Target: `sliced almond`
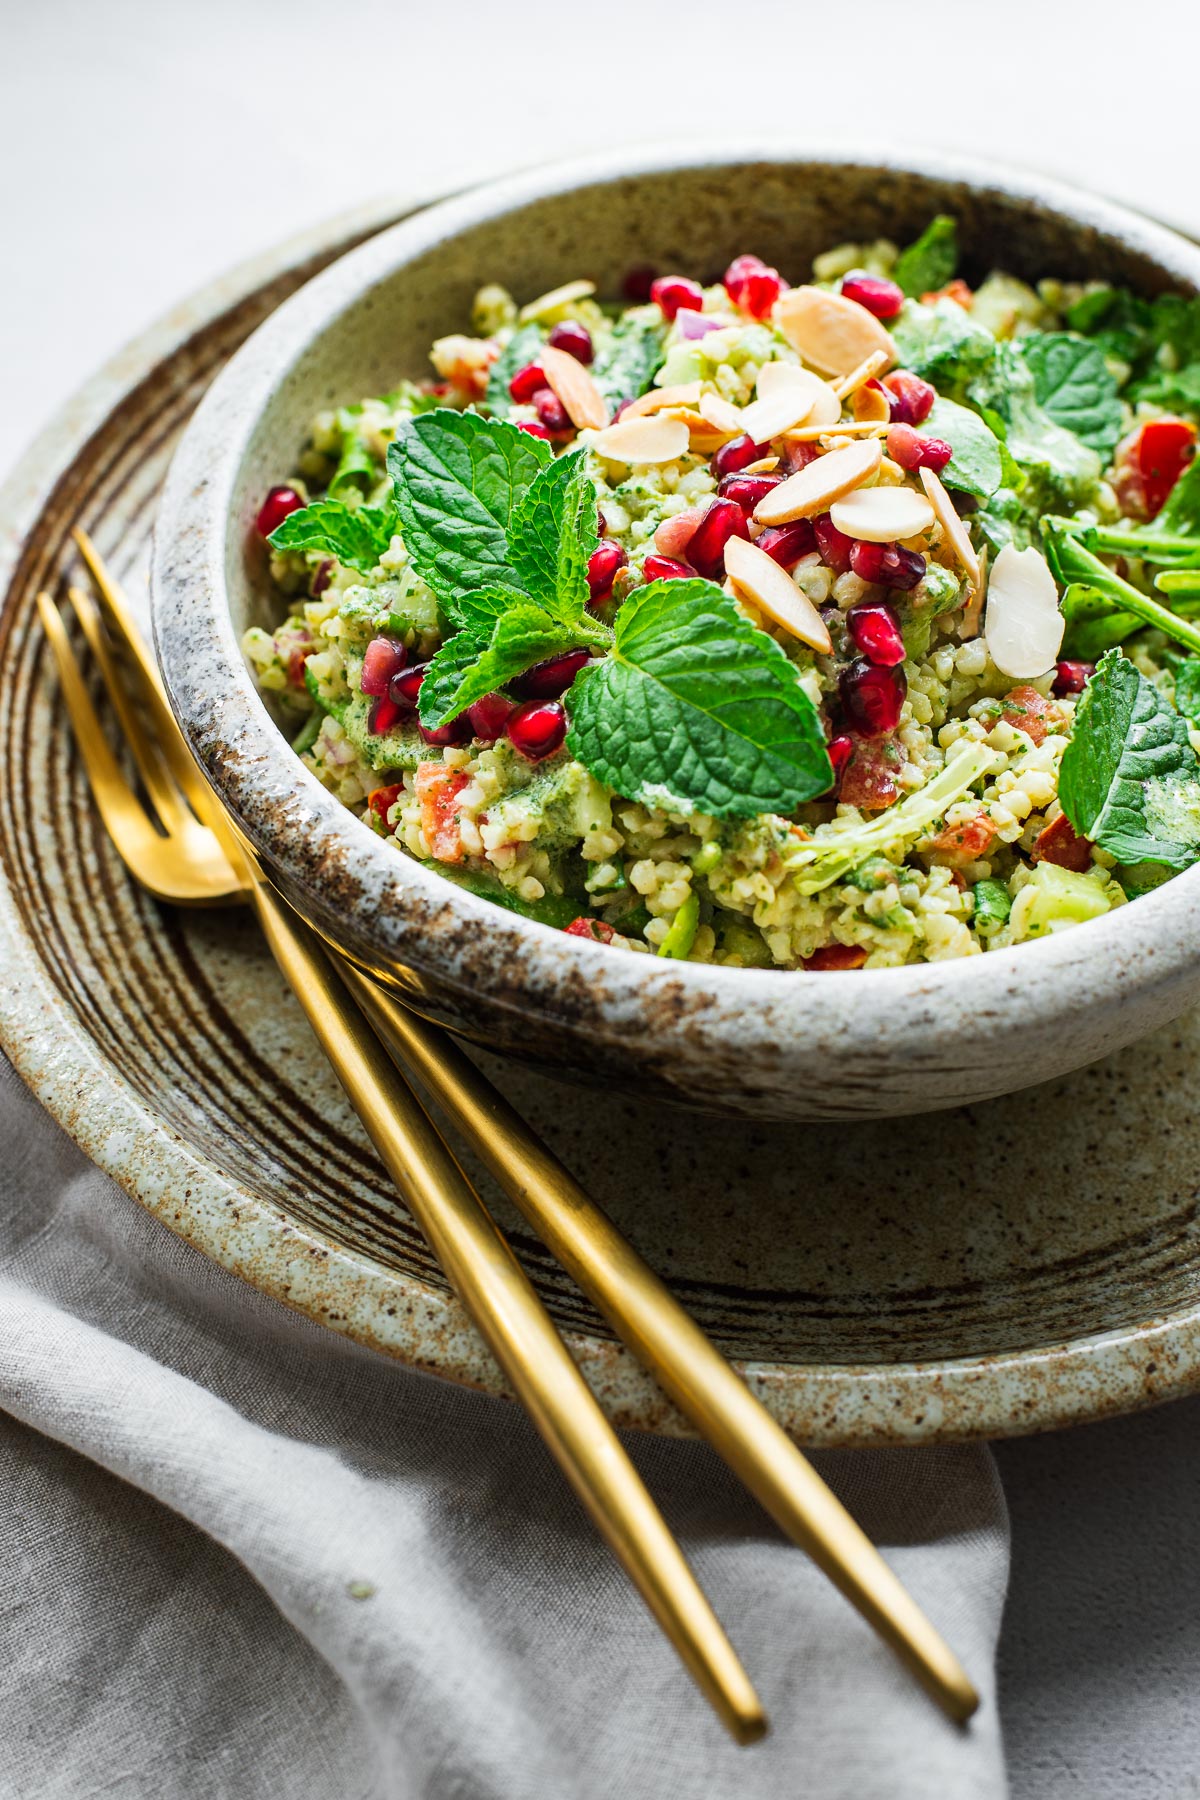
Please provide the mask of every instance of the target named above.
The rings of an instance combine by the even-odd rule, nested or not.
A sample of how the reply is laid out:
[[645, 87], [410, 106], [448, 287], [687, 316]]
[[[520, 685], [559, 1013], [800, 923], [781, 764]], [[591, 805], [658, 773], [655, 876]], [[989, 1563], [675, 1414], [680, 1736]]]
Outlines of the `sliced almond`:
[[711, 455], [728, 441], [728, 434], [715, 429], [702, 413], [688, 408], [676, 407], [665, 415], [682, 421], [688, 428], [691, 449], [700, 454]]
[[770, 455], [759, 459], [747, 465], [738, 472], [744, 475], [749, 475], [772, 472], [778, 467], [780, 459], [777, 455]]
[[1032, 546], [1022, 551], [1007, 543], [998, 553], [989, 581], [984, 629], [987, 651], [996, 667], [1005, 675], [1017, 680], [1034, 680], [1054, 667], [1064, 634], [1065, 621], [1060, 610], [1056, 583], [1044, 556]]
[[788, 387], [811, 386], [814, 379], [811, 372], [805, 370], [798, 365], [784, 360], [774, 359], [764, 363], [759, 371], [755, 388], [757, 399], [766, 399]]
[[836, 391], [840, 399], [844, 400], [850, 397], [888, 366], [888, 355], [881, 349], [874, 352], [840, 382], [836, 386]]
[[813, 516], [829, 510], [831, 504], [863, 485], [877, 472], [882, 455], [878, 438], [871, 438], [822, 455], [765, 495], [754, 514], [763, 525], [781, 524], [797, 518]]
[[676, 461], [688, 451], [689, 433], [685, 422], [667, 415], [659, 414], [631, 420], [624, 416], [614, 424], [599, 432], [590, 445], [596, 453], [608, 460], [626, 464], [664, 464]]
[[786, 433], [789, 441], [808, 442], [824, 438], [839, 438], [848, 439], [872, 436], [885, 437], [889, 426], [882, 421], [838, 421], [831, 423], [809, 422]]
[[868, 381], [857, 388], [852, 395], [852, 409], [856, 421], [890, 424], [890, 404], [886, 394], [881, 386]]
[[840, 418], [842, 406], [831, 384], [808, 370], [786, 362], [776, 360], [762, 365], [756, 384], [757, 401], [774, 399], [777, 395], [791, 391], [807, 391], [813, 396], [813, 405], [805, 420], [808, 424], [826, 426], [836, 423]]
[[958, 629], [958, 635], [963, 642], [978, 637], [987, 582], [988, 550], [986, 544], [979, 553], [980, 579], [978, 584], [969, 589], [969, 596], [963, 608]]
[[626, 419], [644, 416], [672, 407], [694, 407], [699, 403], [701, 395], [701, 382], [697, 380], [649, 391], [631, 402], [624, 410], [621, 418]]
[[955, 509], [948, 493], [937, 474], [929, 469], [923, 467], [918, 471], [922, 485], [956, 559], [968, 576], [974, 588], [981, 585], [980, 564], [965, 527]]
[[726, 571], [736, 590], [775, 623], [821, 654], [829, 654], [833, 648], [830, 635], [818, 611], [781, 566], [755, 545], [732, 537], [725, 546]]
[[576, 301], [590, 297], [596, 293], [595, 283], [582, 278], [563, 285], [542, 295], [521, 308], [518, 321], [525, 323], [538, 319]]
[[798, 385], [789, 385], [766, 397], [757, 399], [742, 410], [742, 429], [757, 444], [766, 444], [807, 420], [816, 402], [816, 396], [813, 391]]
[[557, 396], [576, 428], [600, 429], [607, 425], [609, 417], [608, 406], [588, 371], [577, 359], [566, 352], [546, 346], [539, 352], [538, 360], [545, 374], [547, 382]]
[[782, 333], [807, 364], [825, 374], [846, 377], [878, 352], [887, 358], [879, 367], [890, 366], [896, 356], [893, 340], [882, 324], [862, 306], [843, 297], [808, 285], [786, 291], [775, 304], [774, 318]]
[[699, 410], [715, 429], [728, 436], [740, 435], [743, 429], [741, 409], [726, 400], [721, 396], [710, 391], [701, 395], [699, 402]]
[[889, 543], [918, 536], [933, 527], [935, 514], [929, 501], [912, 487], [876, 486], [858, 491], [831, 506], [830, 514], [833, 525], [848, 537], [878, 543]]

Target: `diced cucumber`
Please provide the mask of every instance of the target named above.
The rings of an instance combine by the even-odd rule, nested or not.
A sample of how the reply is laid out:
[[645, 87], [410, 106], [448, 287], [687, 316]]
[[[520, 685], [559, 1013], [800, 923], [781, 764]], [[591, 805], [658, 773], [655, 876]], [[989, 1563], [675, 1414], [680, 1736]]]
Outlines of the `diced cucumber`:
[[977, 882], [973, 888], [975, 906], [973, 922], [979, 935], [987, 937], [1000, 930], [1009, 919], [1013, 904], [1006, 885], [999, 881], [989, 879]]
[[1054, 930], [1102, 916], [1111, 908], [1105, 889], [1109, 879], [1104, 871], [1077, 873], [1051, 863], [1038, 864], [1029, 883], [1018, 894], [1011, 913], [1012, 939], [1014, 943], [1045, 935]]

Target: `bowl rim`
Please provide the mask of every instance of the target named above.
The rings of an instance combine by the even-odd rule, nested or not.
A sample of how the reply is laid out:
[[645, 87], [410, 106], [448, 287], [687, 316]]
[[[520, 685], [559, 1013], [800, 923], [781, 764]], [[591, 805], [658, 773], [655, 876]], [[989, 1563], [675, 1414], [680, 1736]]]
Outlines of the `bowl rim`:
[[[586, 1016], [613, 1039], [648, 1023], [666, 1036], [691, 1033], [713, 1042], [735, 1027], [748, 1054], [778, 1043], [781, 1031], [856, 1037], [859, 1050], [908, 1041], [947, 1005], [977, 1017], [1005, 1007], [1016, 991], [1042, 1021], [1083, 1006], [1075, 980], [1085, 981], [1089, 1009], [1143, 987], [1162, 988], [1195, 964], [1186, 928], [1194, 928], [1200, 867], [1181, 873], [1141, 900], [1076, 929], [981, 956], [857, 971], [749, 970], [610, 953], [606, 948], [497, 907], [384, 844], [301, 764], [252, 683], [234, 628], [226, 588], [234, 486], [257, 421], [299, 356], [353, 304], [407, 263], [462, 231], [571, 190], [678, 171], [765, 163], [887, 170], [999, 192], [1121, 241], [1183, 287], [1200, 290], [1200, 249], [1175, 232], [1083, 189], [1003, 164], [932, 152], [895, 152], [871, 143], [835, 146], [757, 138], [613, 150], [511, 175], [440, 202], [385, 230], [331, 264], [267, 318], [233, 357], [206, 394], [176, 451], [159, 510], [152, 571], [152, 613], [160, 663], [175, 714], [214, 784], [287, 889], [306, 894], [352, 935], [356, 916], [375, 936], [379, 958], [453, 980], [464, 928], [484, 927], [493, 955], [471, 965], [470, 984], [493, 1004], [522, 1011], [530, 999], [568, 1021]], [[334, 882], [334, 902], [320, 887]]]

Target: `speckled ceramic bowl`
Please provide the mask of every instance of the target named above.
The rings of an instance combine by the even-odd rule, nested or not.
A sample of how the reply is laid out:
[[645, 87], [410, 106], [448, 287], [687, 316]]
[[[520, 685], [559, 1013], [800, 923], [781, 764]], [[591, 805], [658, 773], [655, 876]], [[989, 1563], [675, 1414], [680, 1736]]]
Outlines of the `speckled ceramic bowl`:
[[958, 216], [968, 277], [1001, 265], [1021, 275], [1108, 278], [1146, 292], [1200, 289], [1200, 248], [1123, 210], [1032, 176], [934, 159], [900, 166], [882, 153], [822, 154], [754, 145], [738, 149], [631, 153], [520, 176], [437, 206], [373, 239], [323, 272], [258, 329], [211, 388], [177, 452], [160, 510], [153, 584], [156, 638], [173, 704], [209, 777], [231, 806], [286, 895], [316, 927], [446, 1025], [555, 1073], [744, 1117], [849, 1119], [943, 1108], [1008, 1092], [1076, 1068], [1136, 1038], [1200, 1000], [1200, 871], [1189, 872], [1135, 905], [1042, 942], [971, 959], [888, 971], [814, 974], [717, 969], [618, 954], [491, 907], [382, 844], [300, 765], [257, 694], [237, 644], [245, 626], [267, 620], [271, 603], [250, 526], [262, 492], [293, 465], [313, 412], [425, 372], [430, 340], [467, 322], [473, 291], [487, 278], [529, 295], [584, 272], [612, 292], [627, 268], [644, 262], [713, 277], [747, 247], [799, 278], [817, 252], [847, 238], [911, 237], [940, 209]]

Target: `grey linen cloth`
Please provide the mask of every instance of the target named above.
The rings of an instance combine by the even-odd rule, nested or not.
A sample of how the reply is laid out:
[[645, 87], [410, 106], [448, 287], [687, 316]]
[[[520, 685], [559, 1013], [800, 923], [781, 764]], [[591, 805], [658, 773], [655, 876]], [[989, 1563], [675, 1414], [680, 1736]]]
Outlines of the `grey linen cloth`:
[[1007, 1517], [993, 1463], [985, 1448], [823, 1454], [818, 1463], [966, 1662], [985, 1699], [968, 1732], [947, 1724], [839, 1596], [779, 1534], [705, 1445], [633, 1436], [627, 1441], [772, 1713], [773, 1735], [748, 1751], [728, 1742], [516, 1409], [394, 1366], [269, 1301], [186, 1246], [86, 1161], [2, 1062], [0, 1066], [0, 1792], [4, 1800], [106, 1795], [133, 1800], [597, 1800], [709, 1799], [990, 1800], [1007, 1792], [995, 1705], [994, 1656], [1008, 1568]]

